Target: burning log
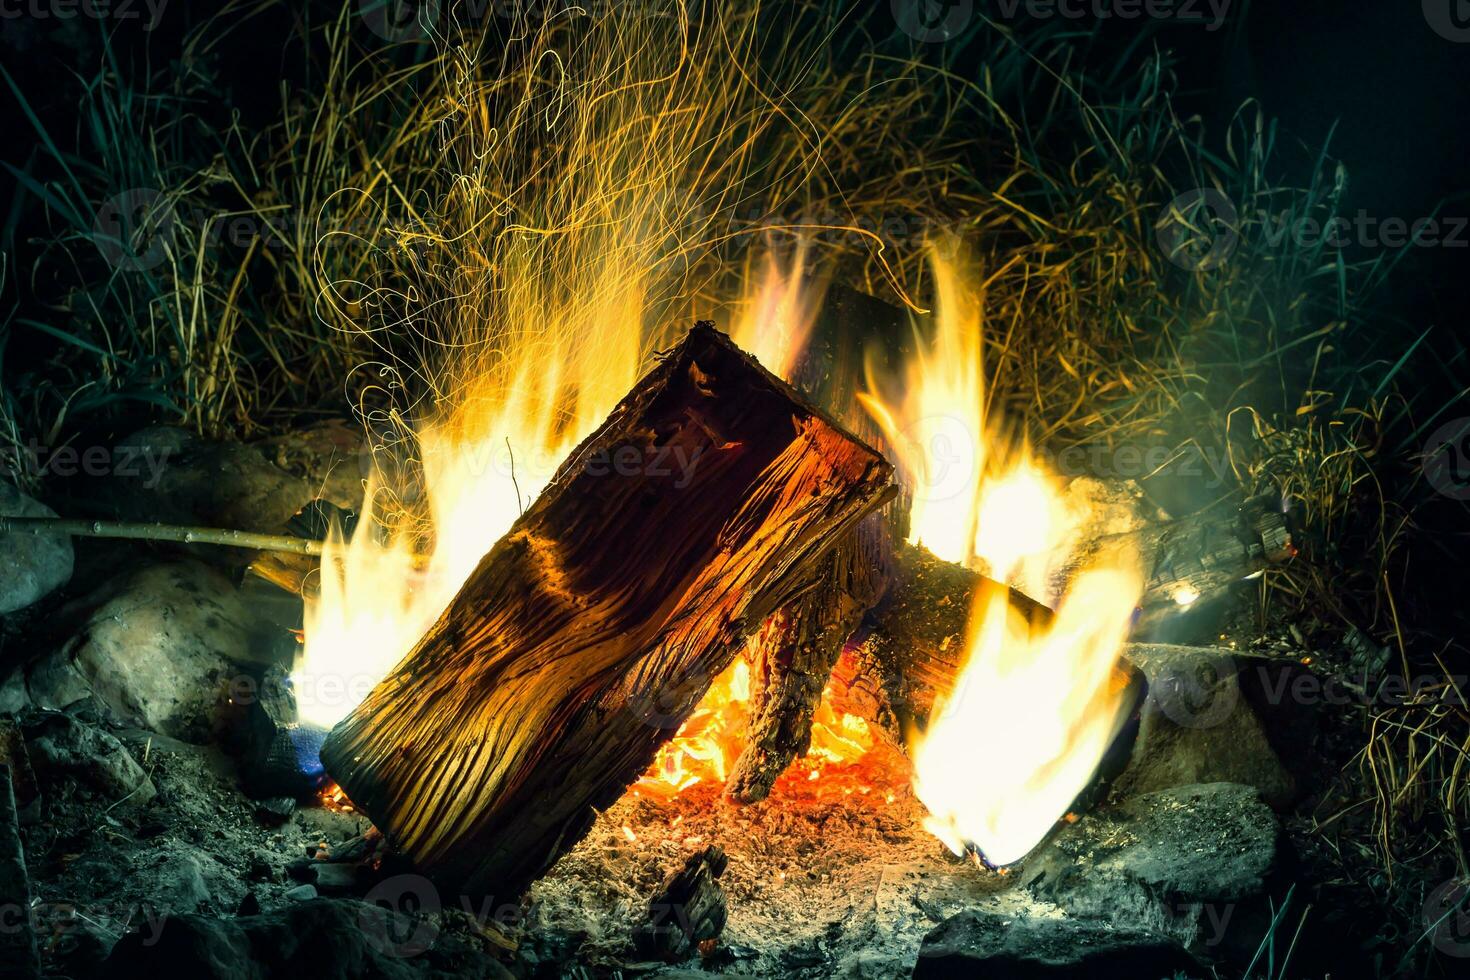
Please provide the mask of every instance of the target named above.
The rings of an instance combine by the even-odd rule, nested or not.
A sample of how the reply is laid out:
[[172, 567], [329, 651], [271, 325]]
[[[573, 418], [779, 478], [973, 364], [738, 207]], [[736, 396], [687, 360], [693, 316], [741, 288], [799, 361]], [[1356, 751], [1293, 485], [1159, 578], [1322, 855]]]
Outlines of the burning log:
[[737, 651], [742, 635], [796, 597], [833, 544], [891, 496], [891, 466], [706, 324], [698, 324], [571, 455], [547, 489], [484, 558], [449, 607], [415, 648], [328, 737], [321, 754], [327, 770], [397, 847], [443, 887], [475, 894], [518, 894], [588, 832], [597, 810], [612, 804], [644, 769]]
[[[901, 543], [896, 550], [892, 587], [867, 618], [867, 636], [849, 649], [836, 666], [832, 676], [834, 693], [844, 707], [897, 733], [906, 731], [913, 722], [928, 715], [936, 693], [947, 690], [957, 673], [963, 655], [968, 621], [979, 589], [1005, 587], [965, 567], [940, 559], [921, 547]], [[1008, 601], [1029, 621], [1041, 623], [1051, 620], [1051, 609], [1011, 588]]]
[[817, 567], [817, 575], [798, 599], [776, 612], [752, 641], [754, 656], [752, 710], [747, 743], [727, 782], [727, 793], [738, 802], [756, 802], [765, 798], [776, 780], [796, 756], [805, 753], [811, 744], [813, 717], [834, 666], [846, 642], [885, 587], [890, 539], [881, 515], [874, 515], [845, 537]]

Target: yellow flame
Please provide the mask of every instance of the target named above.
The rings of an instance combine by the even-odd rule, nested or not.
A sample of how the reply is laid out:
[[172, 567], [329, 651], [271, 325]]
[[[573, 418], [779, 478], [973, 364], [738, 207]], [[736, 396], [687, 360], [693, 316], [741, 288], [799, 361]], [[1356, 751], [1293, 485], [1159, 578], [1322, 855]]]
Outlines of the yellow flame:
[[821, 289], [807, 279], [807, 249], [803, 246], [798, 248], [787, 269], [783, 269], [774, 254], [766, 254], [763, 274], [758, 278], [747, 268], [748, 287], [731, 337], [742, 349], [756, 357], [767, 370], [789, 381], [808, 340], [820, 307]]
[[559, 309], [542, 330], [510, 338], [496, 358], [457, 393], [454, 406], [442, 422], [428, 426], [416, 435], [428, 514], [435, 533], [423, 557], [414, 552], [424, 541], [423, 528], [409, 522], [382, 535], [375, 529], [386, 492], [376, 482], [369, 495], [367, 510], [350, 542], [332, 535], [323, 554], [319, 595], [306, 605], [304, 656], [293, 676], [302, 720], [326, 728], [341, 720], [410, 649], [443, 612], [478, 563], [549, 480], [572, 448], [601, 421], [635, 379], [640, 359], [637, 318], [622, 321], [625, 329], [603, 331], [595, 353], [566, 328], [579, 320]]
[[[980, 590], [972, 610], [961, 667], [952, 690], [937, 700], [925, 732], [912, 737], [915, 792], [931, 814], [925, 825], [957, 853], [972, 845], [996, 865], [1014, 862], [1034, 848], [1089, 782], [1122, 721], [1127, 683], [1116, 665], [1143, 584], [1128, 558], [1115, 556], [1115, 567], [1087, 569], [1073, 579], [1050, 626], [1035, 625], [1009, 603], [1006, 589], [998, 585]], [[886, 402], [872, 370], [864, 402], [892, 444], [912, 493], [909, 539], [943, 558], [983, 570], [991, 577], [1047, 599], [1049, 577], [1075, 546], [1081, 517], [1068, 506], [1060, 481], [1032, 456], [1024, 442], [1013, 442], [986, 412], [980, 293], [971, 287], [959, 263], [936, 252], [931, 255], [937, 293], [933, 334], [916, 338], [916, 353], [902, 380], [902, 396]]]
[[909, 542], [922, 545], [942, 559], [967, 565], [974, 556], [976, 505], [985, 463], [985, 421], [982, 365], [981, 308], [976, 294], [967, 288], [953, 265], [934, 251], [930, 257], [935, 270], [937, 320], [932, 338], [916, 337], [916, 353], [899, 383], [903, 392], [892, 406], [878, 393], [873, 368], [869, 365], [869, 390], [858, 397], [886, 433], [912, 496]]
[[965, 662], [952, 693], [935, 707], [928, 728], [914, 752], [916, 794], [930, 812], [925, 826], [958, 854], [972, 844], [993, 864], [1005, 865], [1023, 858], [1045, 835], [1087, 785], [1121, 724], [1127, 680], [1115, 667], [1141, 587], [1139, 576], [1120, 570], [1083, 572], [1075, 581], [1050, 627], [1033, 630], [999, 586], [981, 591], [972, 614]]

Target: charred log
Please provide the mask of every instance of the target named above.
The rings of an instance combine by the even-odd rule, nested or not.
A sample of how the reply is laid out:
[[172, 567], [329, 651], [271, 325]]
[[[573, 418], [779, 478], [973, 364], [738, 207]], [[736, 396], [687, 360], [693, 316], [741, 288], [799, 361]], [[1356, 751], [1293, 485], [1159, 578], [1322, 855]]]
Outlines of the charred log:
[[728, 859], [720, 847], [711, 845], [689, 857], [682, 867], [670, 874], [648, 904], [647, 921], [634, 930], [634, 942], [641, 956], [672, 961], [688, 955], [696, 947], [702, 951], [715, 942], [723, 930], [727, 919], [727, 906], [725, 894], [718, 881], [727, 867]]
[[[892, 584], [887, 594], [868, 616], [861, 641], [849, 646], [832, 673], [833, 693], [839, 706], [878, 723], [899, 734], [929, 715], [935, 695], [949, 689], [963, 657], [968, 620], [977, 594], [983, 587], [1005, 588], [971, 569], [940, 559], [921, 547], [904, 544], [897, 548]], [[1050, 621], [1051, 609], [1011, 588], [1008, 601], [1029, 621], [1039, 624]]]
[[587, 833], [598, 810], [612, 804], [644, 769], [736, 652], [738, 641], [777, 608], [792, 603], [832, 545], [890, 496], [891, 466], [706, 324], [698, 324], [572, 454], [544, 493], [488, 553], [444, 614], [406, 658], [328, 738], [321, 754], [328, 771], [391, 841], [443, 887], [475, 894], [517, 894]]
[[746, 745], [727, 782], [727, 793], [738, 802], [756, 802], [765, 798], [782, 772], [810, 747], [812, 720], [834, 666], [846, 642], [886, 586], [891, 544], [881, 515], [874, 515], [843, 539], [817, 568], [816, 577], [798, 599], [777, 611], [752, 640], [752, 709]]

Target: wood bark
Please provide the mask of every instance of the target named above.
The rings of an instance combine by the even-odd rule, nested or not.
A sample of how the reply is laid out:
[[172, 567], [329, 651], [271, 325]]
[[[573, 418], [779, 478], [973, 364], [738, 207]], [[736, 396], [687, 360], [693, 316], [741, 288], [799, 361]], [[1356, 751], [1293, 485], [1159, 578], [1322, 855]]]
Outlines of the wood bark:
[[[956, 676], [964, 650], [967, 624], [976, 597], [983, 588], [1007, 588], [963, 566], [940, 559], [921, 547], [905, 544], [897, 546], [891, 588], [868, 615], [861, 635], [843, 651], [831, 677], [836, 706], [883, 725], [897, 735], [928, 717], [935, 695], [947, 690]], [[1045, 623], [1051, 619], [1051, 610], [1016, 590], [1008, 589], [1010, 605], [1032, 622]]]
[[479, 895], [517, 895], [588, 831], [597, 811], [612, 804], [645, 768], [737, 652], [737, 641], [795, 598], [831, 546], [892, 495], [890, 464], [737, 349], [709, 324], [701, 323], [646, 376], [595, 433], [574, 451], [547, 489], [485, 557], [438, 622], [326, 741], [321, 754], [328, 772], [393, 843], [444, 889]]

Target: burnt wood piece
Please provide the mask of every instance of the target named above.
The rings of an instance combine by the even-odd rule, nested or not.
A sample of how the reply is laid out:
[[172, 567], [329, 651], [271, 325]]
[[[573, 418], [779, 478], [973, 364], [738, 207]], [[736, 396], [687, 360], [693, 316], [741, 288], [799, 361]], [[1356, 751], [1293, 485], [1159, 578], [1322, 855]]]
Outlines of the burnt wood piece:
[[891, 543], [882, 515], [872, 515], [846, 536], [816, 568], [817, 575], [801, 596], [772, 615], [747, 647], [753, 663], [750, 720], [746, 744], [727, 781], [726, 792], [733, 800], [746, 803], [762, 801], [791, 762], [810, 748], [812, 720], [839, 654], [886, 585]]
[[[1005, 587], [974, 571], [938, 558], [924, 548], [904, 543], [896, 547], [891, 586], [879, 604], [867, 616], [861, 641], [847, 646], [831, 675], [835, 706], [879, 724], [898, 735], [927, 718], [936, 694], [949, 689], [963, 656], [968, 620], [979, 589]], [[1014, 589], [1008, 590], [1011, 607], [1034, 623], [1050, 622], [1052, 610]]]
[[[936, 695], [950, 689], [964, 656], [968, 619], [979, 589], [998, 586], [977, 572], [937, 558], [922, 548], [902, 544], [889, 593], [867, 618], [865, 639], [845, 652], [832, 672], [833, 690], [840, 707], [901, 734], [926, 720]], [[1253, 573], [1293, 556], [1292, 542], [1278, 511], [1256, 497], [1236, 511], [1213, 511], [1127, 533], [1099, 538], [1053, 584], [1061, 592], [1072, 574], [1110, 554], [1136, 553], [1142, 560], [1146, 586], [1132, 636], [1135, 641], [1151, 640], [1181, 608], [1174, 595], [1185, 586], [1199, 590], [1202, 599], [1221, 594]], [[1049, 621], [1051, 610], [1011, 589], [1010, 603], [1036, 624]]]
[[1051, 593], [1058, 596], [1078, 570], [1107, 561], [1110, 555], [1139, 555], [1145, 577], [1139, 620], [1134, 629], [1134, 639], [1163, 639], [1153, 634], [1182, 607], [1177, 597], [1193, 593], [1199, 601], [1229, 594], [1233, 586], [1269, 566], [1289, 560], [1297, 551], [1277, 498], [1265, 495], [1248, 499], [1237, 508], [1215, 507], [1177, 520], [1148, 525], [1135, 531], [1099, 537], [1082, 547], [1054, 579]]
[[648, 903], [648, 920], [634, 930], [634, 943], [641, 956], [671, 961], [681, 959], [699, 947], [702, 953], [722, 932], [727, 920], [726, 896], [718, 880], [727, 867], [728, 859], [720, 847], [711, 845], [688, 857], [683, 866], [670, 874]]
[[444, 889], [479, 895], [517, 896], [589, 831], [597, 811], [611, 805], [648, 765], [738, 650], [737, 641], [796, 595], [832, 545], [892, 495], [891, 465], [739, 350], [710, 324], [698, 324], [571, 455], [545, 491], [483, 559], [444, 614], [407, 656], [329, 736], [321, 754], [328, 772], [394, 844]]

